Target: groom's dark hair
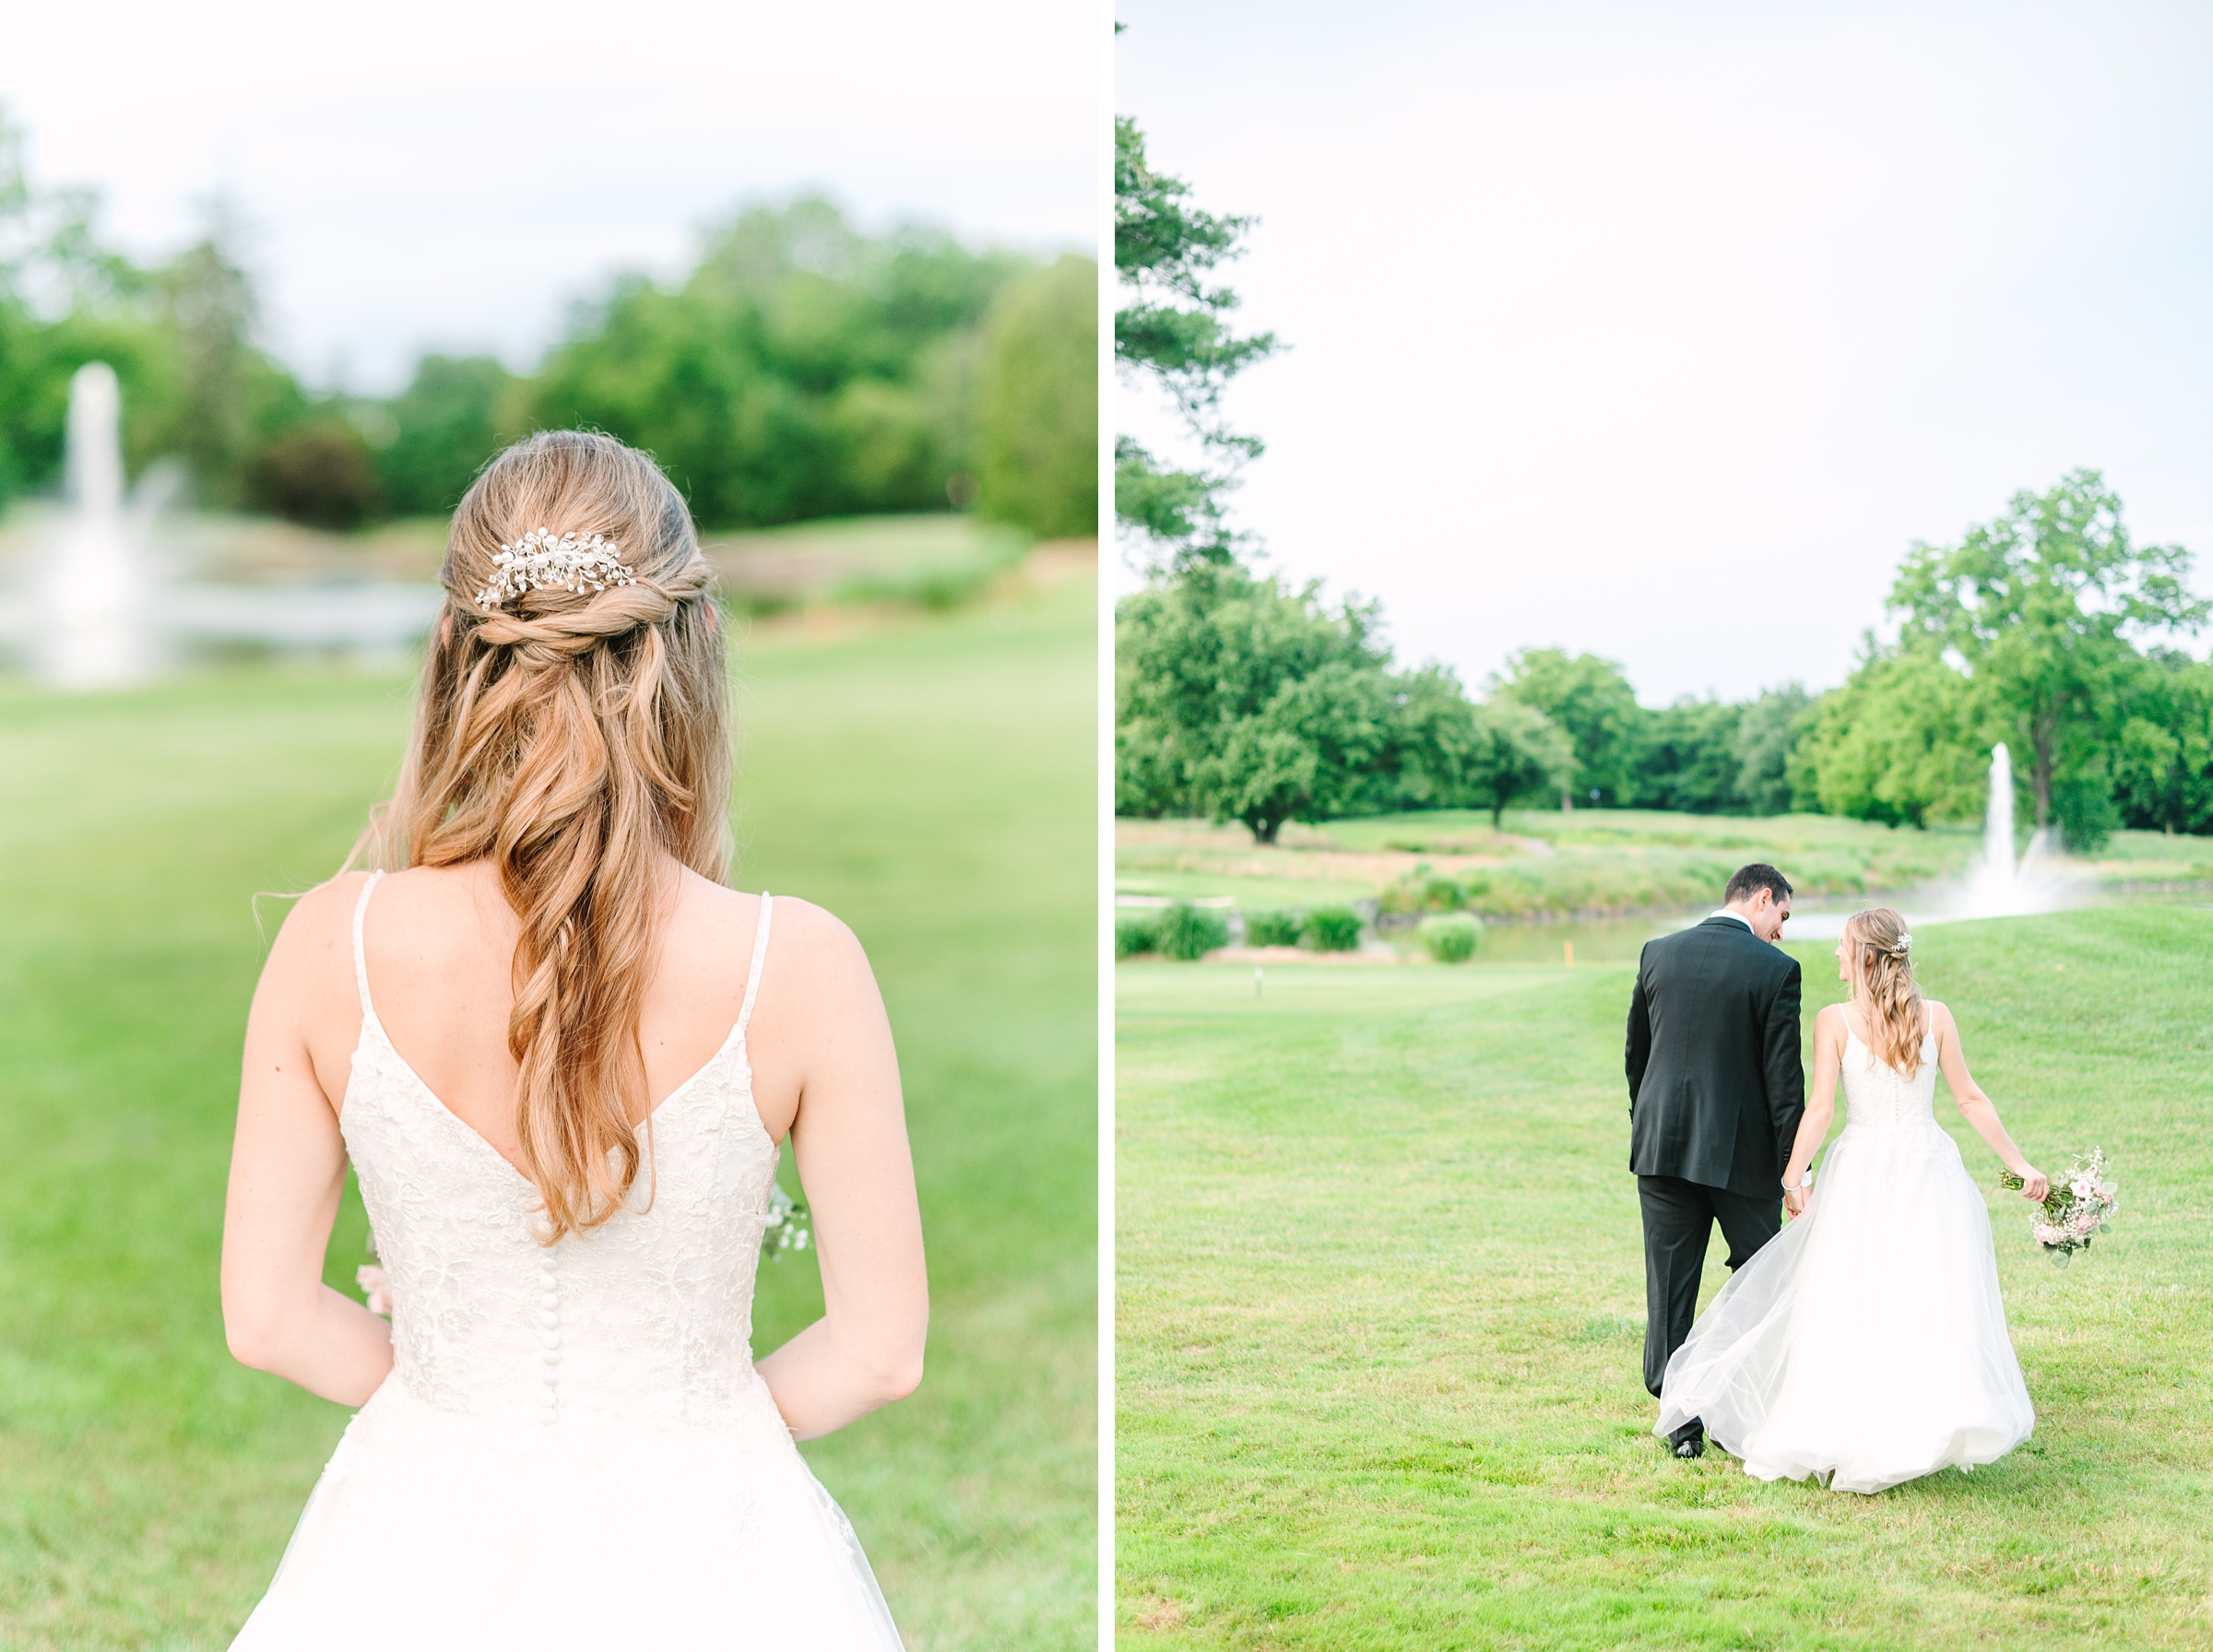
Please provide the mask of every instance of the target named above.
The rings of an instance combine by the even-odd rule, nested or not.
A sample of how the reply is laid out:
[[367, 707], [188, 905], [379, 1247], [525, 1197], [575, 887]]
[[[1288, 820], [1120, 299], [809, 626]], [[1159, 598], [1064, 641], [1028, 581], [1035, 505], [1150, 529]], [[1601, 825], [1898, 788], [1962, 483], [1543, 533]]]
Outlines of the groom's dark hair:
[[1727, 905], [1750, 897], [1764, 887], [1778, 903], [1789, 900], [1793, 893], [1792, 885], [1775, 867], [1762, 863], [1753, 863], [1739, 868], [1729, 880], [1724, 892], [1723, 904]]

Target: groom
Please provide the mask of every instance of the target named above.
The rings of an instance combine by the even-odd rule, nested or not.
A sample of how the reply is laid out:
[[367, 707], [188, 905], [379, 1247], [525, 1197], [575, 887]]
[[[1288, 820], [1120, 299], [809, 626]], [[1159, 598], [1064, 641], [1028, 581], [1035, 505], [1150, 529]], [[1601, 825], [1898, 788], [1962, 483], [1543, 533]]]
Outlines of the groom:
[[[1627, 1072], [1631, 1100], [1631, 1169], [1639, 1177], [1647, 1279], [1646, 1385], [1657, 1397], [1668, 1361], [1690, 1332], [1711, 1225], [1718, 1221], [1729, 1248], [1727, 1267], [1736, 1269], [1781, 1230], [1781, 1172], [1793, 1143], [1805, 1101], [1800, 1052], [1800, 966], [1777, 946], [1789, 914], [1793, 886], [1770, 865], [1741, 867], [1727, 883], [1722, 908], [1691, 928], [1651, 941], [1643, 949], [1627, 1021]], [[1676, 1457], [1692, 1459], [1704, 1452], [1704, 1425], [1695, 1418], [1669, 1436]], [[1793, 1216], [1804, 1207], [1804, 1190], [1786, 1195]]]

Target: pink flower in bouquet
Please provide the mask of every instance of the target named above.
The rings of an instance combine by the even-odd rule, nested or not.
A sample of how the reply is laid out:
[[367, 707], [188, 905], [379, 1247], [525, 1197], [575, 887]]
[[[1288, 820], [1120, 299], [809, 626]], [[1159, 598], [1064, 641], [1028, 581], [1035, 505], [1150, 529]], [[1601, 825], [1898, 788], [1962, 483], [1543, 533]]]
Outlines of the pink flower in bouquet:
[[367, 1306], [371, 1312], [389, 1317], [393, 1311], [390, 1285], [384, 1269], [380, 1266], [365, 1265], [357, 1268], [357, 1284], [364, 1292]]

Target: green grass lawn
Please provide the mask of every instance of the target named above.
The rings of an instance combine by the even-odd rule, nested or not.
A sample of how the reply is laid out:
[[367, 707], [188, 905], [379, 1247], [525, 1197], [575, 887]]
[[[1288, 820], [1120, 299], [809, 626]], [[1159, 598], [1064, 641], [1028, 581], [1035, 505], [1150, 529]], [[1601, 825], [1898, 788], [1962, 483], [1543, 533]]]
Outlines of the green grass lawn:
[[[1438, 810], [1285, 826], [1278, 844], [1256, 845], [1243, 827], [1192, 821], [1118, 821], [1117, 891], [1189, 898], [1234, 896], [1241, 908], [1296, 907], [1379, 896], [1402, 879], [1446, 876], [1463, 887], [1468, 909], [1488, 918], [1558, 917], [1571, 914], [1686, 910], [1713, 904], [1733, 870], [1750, 860], [1780, 866], [1803, 897], [1816, 899], [1911, 891], [1962, 876], [1981, 854], [1980, 828], [1944, 824], [1922, 831], [1825, 816], [1730, 817], [1640, 810], [1509, 809], [1496, 831], [1486, 811]], [[2120, 887], [2180, 886], [2213, 889], [2213, 840], [2126, 831], [2067, 867], [2071, 874], [2093, 883]]]
[[[11, 1648], [222, 1647], [259, 1595], [346, 1412], [229, 1361], [220, 1327], [216, 1260], [243, 1012], [263, 954], [248, 901], [254, 890], [298, 890], [331, 872], [398, 759], [410, 691], [400, 678], [278, 669], [204, 676], [143, 692], [70, 700], [0, 689], [0, 1644]], [[742, 655], [739, 882], [818, 900], [852, 922], [875, 961], [899, 1038], [929, 1249], [934, 1305], [928, 1378], [916, 1397], [806, 1449], [858, 1528], [911, 1646], [1077, 1648], [1095, 1641], [1095, 625], [1092, 586], [1078, 582], [824, 646], [767, 636]], [[820, 1309], [811, 1263], [765, 1265], [755, 1343], [764, 1352]], [[364, 1225], [350, 1196], [331, 1248], [331, 1282], [350, 1286]]]
[[[1260, 1648], [1864, 1648], [2022, 1646], [2045, 1634], [2096, 1647], [2213, 1646], [2213, 912], [2122, 908], [1931, 929], [1914, 950], [1927, 989], [1958, 1011], [1972, 1065], [2031, 1156], [2050, 1172], [2094, 1142], [2107, 1148], [2124, 1191], [2114, 1233], [2063, 1272], [2033, 1255], [2021, 1201], [1994, 1190], [1995, 1161], [1939, 1095], [1938, 1111], [1992, 1200], [2003, 1289], [2039, 1424], [2030, 1443], [1971, 1477], [1951, 1470], [1871, 1498], [1751, 1480], [1726, 1456], [1679, 1464], [1648, 1433], [1655, 1410], [1639, 1379], [1643, 1273], [1620, 1055], [1630, 967], [1271, 970], [1260, 998], [1247, 972], [1158, 964], [1118, 970], [1118, 1613], [1123, 1645]], [[1806, 1018], [1840, 995], [1825, 946], [1793, 948], [1807, 965]], [[1717, 1245], [1704, 1301], [1722, 1279]]]

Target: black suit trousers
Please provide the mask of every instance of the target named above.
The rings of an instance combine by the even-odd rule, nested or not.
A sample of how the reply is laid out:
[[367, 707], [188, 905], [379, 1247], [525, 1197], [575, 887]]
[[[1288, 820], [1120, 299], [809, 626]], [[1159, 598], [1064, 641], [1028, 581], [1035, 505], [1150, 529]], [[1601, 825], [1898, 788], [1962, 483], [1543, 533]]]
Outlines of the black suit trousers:
[[1781, 1231], [1781, 1198], [1758, 1198], [1672, 1176], [1641, 1175], [1638, 1179], [1643, 1227], [1647, 1280], [1648, 1326], [1644, 1351], [1644, 1376], [1649, 1391], [1659, 1396], [1667, 1362], [1686, 1339], [1694, 1322], [1698, 1290], [1712, 1225], [1718, 1221], [1730, 1249], [1725, 1263], [1734, 1271]]

